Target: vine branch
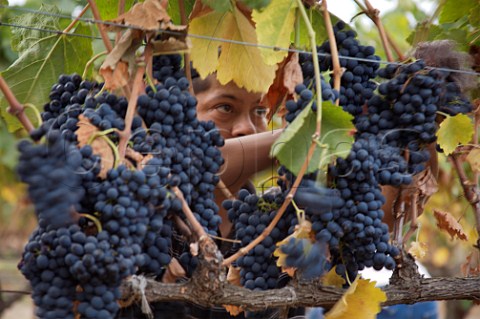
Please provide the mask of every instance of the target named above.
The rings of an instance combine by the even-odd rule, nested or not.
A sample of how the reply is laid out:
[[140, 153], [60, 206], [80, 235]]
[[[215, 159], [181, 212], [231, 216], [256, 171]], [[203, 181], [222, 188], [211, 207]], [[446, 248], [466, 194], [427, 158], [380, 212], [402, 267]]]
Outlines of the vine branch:
[[34, 130], [34, 127], [30, 120], [25, 113], [25, 107], [19, 102], [2, 76], [0, 74], [0, 89], [3, 93], [5, 98], [9, 105], [7, 112], [17, 117], [20, 122], [29, 134]]
[[[456, 171], [463, 189], [465, 197], [472, 207], [475, 215], [477, 233], [480, 233], [480, 192], [477, 186], [477, 182], [473, 183], [469, 180], [467, 176], [461, 161], [455, 152], [449, 156], [450, 163], [452, 163]], [[480, 238], [477, 241], [477, 247], [480, 248]]]
[[[255, 291], [225, 283], [218, 285], [218, 289], [214, 291], [206, 290], [200, 290], [193, 277], [192, 280], [179, 284], [170, 284], [162, 283], [149, 279], [146, 292], [148, 302], [174, 301], [185, 301], [205, 307], [227, 305], [241, 306], [245, 309], [252, 310], [262, 310], [266, 307], [319, 307], [330, 308], [344, 295], [345, 289], [328, 286], [322, 286], [318, 283], [298, 282], [294, 285], [278, 289], [262, 291]], [[382, 306], [401, 304], [410, 304], [420, 302], [438, 300], [479, 300], [480, 292], [478, 288], [480, 284], [480, 277], [468, 277], [464, 278], [454, 277], [421, 278], [420, 277], [387, 286], [381, 289], [387, 294], [387, 301]], [[122, 286], [123, 296], [130, 296], [134, 290], [129, 283], [125, 282]]]
[[90, 7], [90, 5], [91, 4], [87, 3], [80, 13], [78, 15], [63, 31], [63, 33], [67, 33], [71, 31], [73, 28], [78, 22], [81, 17], [87, 12]]
[[138, 96], [141, 90], [143, 83], [143, 77], [145, 73], [146, 66], [144, 60], [142, 63], [138, 63], [138, 67], [134, 79], [133, 88], [130, 96], [126, 114], [125, 119], [125, 126], [124, 130], [119, 132], [120, 139], [118, 146], [119, 158], [121, 161], [125, 159], [127, 145], [131, 135], [131, 128], [136, 109], [137, 101]]
[[358, 0], [354, 0], [357, 4], [362, 10], [374, 23], [377, 27], [379, 31], [380, 36], [385, 52], [388, 62], [394, 62], [393, 56], [390, 49], [387, 35], [379, 15], [380, 13], [378, 9], [374, 8], [368, 0], [364, 0], [365, 7], [360, 4]]
[[88, 2], [91, 8], [92, 13], [94, 17], [97, 22], [96, 24], [101, 36], [105, 46], [108, 52], [111, 52], [113, 48], [109, 38], [105, 30], [105, 27], [103, 23], [98, 22], [102, 20], [97, 6], [94, 0], [88, 0]]
[[[333, 68], [334, 85], [334, 89], [340, 92], [341, 78], [343, 72], [342, 71], [340, 64], [337, 46], [329, 11], [328, 13], [327, 0], [323, 0], [321, 4], [325, 23], [327, 31], [329, 41], [330, 45], [331, 56]], [[338, 97], [335, 104], [339, 105], [339, 99]]]

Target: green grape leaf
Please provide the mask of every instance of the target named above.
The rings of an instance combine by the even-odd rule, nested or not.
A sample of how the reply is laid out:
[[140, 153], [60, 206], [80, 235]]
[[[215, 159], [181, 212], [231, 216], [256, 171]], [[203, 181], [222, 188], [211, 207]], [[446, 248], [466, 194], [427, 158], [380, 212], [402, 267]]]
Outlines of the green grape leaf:
[[[101, 18], [104, 20], [110, 20], [115, 19], [118, 15], [118, 5], [120, 1], [118, 0], [96, 0], [96, 4], [100, 13]], [[134, 2], [134, 0], [126, 0], [125, 3], [125, 8], [124, 12], [127, 12], [133, 6]]]
[[[11, 28], [12, 35], [11, 40], [12, 49], [16, 51], [20, 54], [31, 47], [36, 42], [41, 39], [52, 35], [52, 32], [35, 30], [27, 28]], [[12, 23], [28, 27], [34, 27], [38, 29], [57, 30], [61, 30], [59, 23], [59, 18], [57, 17], [47, 15], [32, 13], [26, 13], [12, 18]], [[49, 14], [59, 14], [60, 10], [54, 5], [42, 4], [39, 10]]]
[[230, 0], [201, 0], [203, 4], [208, 6], [214, 10], [215, 11], [221, 13], [223, 13], [227, 11], [232, 10], [232, 5]]
[[[347, 156], [353, 142], [353, 131], [352, 116], [330, 102], [324, 100], [322, 110], [322, 134], [320, 139], [320, 143], [323, 147], [317, 146], [311, 159], [306, 173], [310, 173], [319, 169], [324, 169], [328, 163], [332, 160], [332, 156], [346, 157]], [[312, 141], [312, 137], [316, 129], [316, 115], [312, 110], [308, 105], [284, 131], [271, 148], [271, 155], [277, 158], [288, 170], [297, 175], [307, 156]]]
[[[346, 112], [340, 107], [335, 105], [329, 101], [324, 101], [322, 109], [322, 133], [320, 142], [329, 146], [328, 153], [340, 157], [344, 158], [348, 155], [354, 140], [353, 133], [354, 133], [353, 116]], [[331, 160], [326, 159], [325, 166]]]
[[241, 2], [243, 3], [251, 9], [260, 10], [268, 6], [272, 1], [273, 0], [242, 0]]
[[442, 33], [443, 29], [440, 27], [436, 25], [432, 24], [428, 25], [428, 24], [419, 23], [415, 29], [415, 30], [411, 32], [409, 36], [407, 37], [406, 41], [413, 46], [421, 42], [434, 40], [438, 35]]
[[[323, 15], [320, 8], [316, 9], [312, 8], [307, 10], [313, 30], [315, 31], [315, 36], [316, 44], [319, 45], [328, 39], [328, 35], [326, 29], [324, 20]], [[308, 31], [307, 27], [302, 17], [300, 17], [299, 36], [299, 43], [296, 45], [300, 48], [311, 49], [311, 42]], [[333, 25], [342, 19], [331, 13], [330, 13], [331, 20]], [[291, 41], [294, 42], [295, 40], [295, 33], [296, 32], [292, 33]], [[351, 29], [346, 23], [345, 31]]]
[[474, 131], [472, 121], [472, 119], [466, 115], [462, 114], [459, 114], [455, 116], [448, 116], [442, 121], [436, 134], [438, 140], [437, 142], [442, 149], [446, 155], [450, 155], [456, 148], [460, 144], [466, 144], [470, 142], [472, 138]]
[[[92, 55], [92, 44], [91, 39], [75, 36], [53, 34], [38, 40], [22, 53], [16, 61], [6, 70], [2, 74], [5, 80], [20, 103], [32, 103], [40, 110], [47, 101], [52, 84], [56, 82], [60, 74], [66, 74], [77, 73], [82, 74], [85, 64]], [[21, 126], [17, 119], [6, 111], [8, 104], [3, 97], [0, 101], [0, 111], [10, 131], [18, 130]], [[76, 34], [91, 35], [90, 27], [80, 24], [74, 29]], [[27, 114], [35, 124], [35, 118], [28, 112]]]
[[[178, 6], [179, 1], [168, 1], [168, 5], [167, 10], [169, 16], [174, 24], [179, 25], [181, 24], [181, 18], [179, 4]], [[195, 1], [196, 0], [184, 0], [185, 12], [186, 16], [188, 17], [192, 11]]]
[[439, 17], [439, 23], [444, 24], [442, 23], [454, 22], [468, 14], [472, 8], [474, 8], [479, 5], [478, 0], [446, 0]]
[[[297, 0], [273, 0], [268, 7], [261, 11], [254, 10], [252, 16], [256, 24], [256, 31], [259, 44], [283, 48], [288, 48], [290, 44], [290, 36], [294, 30], [295, 14], [297, 6]], [[260, 49], [263, 58], [266, 64], [270, 65], [274, 65], [283, 60], [288, 55], [288, 51], [283, 50], [275, 51], [271, 49]]]

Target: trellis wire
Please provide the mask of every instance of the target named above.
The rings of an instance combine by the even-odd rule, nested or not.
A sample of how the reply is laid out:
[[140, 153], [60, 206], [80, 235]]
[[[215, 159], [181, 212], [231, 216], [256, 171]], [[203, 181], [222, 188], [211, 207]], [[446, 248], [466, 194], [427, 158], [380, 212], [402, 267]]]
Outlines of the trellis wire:
[[[98, 20], [90, 18], [77, 17], [77, 18], [65, 14], [53, 13], [26, 8], [0, 5], [0, 9], [9, 9], [42, 15], [71, 20], [76, 19], [91, 24], [100, 24], [127, 29], [144, 30], [140, 27], [132, 25], [127, 25], [110, 21]], [[255, 43], [234, 40], [194, 34], [189, 33], [188, 36], [194, 38], [240, 45], [249, 46], [277, 51], [283, 51], [304, 54], [312, 54], [312, 52], [293, 48], [286, 48]], [[45, 32], [55, 33], [60, 35], [75, 36], [96, 39], [102, 39], [99, 37], [91, 36], [75, 33], [71, 33], [50, 29], [46, 29], [10, 23], [5, 23], [0, 21], [0, 26], [12, 27], [30, 29]], [[387, 65], [391, 64], [396, 65], [403, 65], [399, 62], [392, 62], [381, 60], [374, 60], [363, 58], [345, 56], [339, 55], [340, 59], [360, 61], [363, 62], [374, 62]], [[480, 76], [479, 72], [438, 67], [427, 67], [427, 69], [432, 69], [440, 71], [464, 74], [469, 75]], [[172, 30], [158, 29], [157, 32], [175, 35], [182, 35], [181, 32]], [[317, 53], [318, 56], [326, 57], [330, 57], [330, 54], [322, 53]]]

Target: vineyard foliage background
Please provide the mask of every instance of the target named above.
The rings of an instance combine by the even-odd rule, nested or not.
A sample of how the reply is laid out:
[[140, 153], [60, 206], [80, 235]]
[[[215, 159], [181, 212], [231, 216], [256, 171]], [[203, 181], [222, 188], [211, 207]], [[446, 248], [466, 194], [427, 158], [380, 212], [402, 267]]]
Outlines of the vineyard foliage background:
[[[92, 67], [84, 68], [89, 59], [105, 49], [95, 24], [80, 22], [71, 32], [85, 37], [64, 34], [58, 35], [47, 30], [65, 30], [71, 21], [72, 12], [77, 12], [87, 3], [82, 1], [29, 1], [21, 7], [8, 7], [8, 1], [1, 0], [0, 19], [4, 24], [0, 26], [0, 64], [3, 76], [21, 103], [31, 103], [39, 108], [45, 103], [51, 86], [62, 73], [78, 73], [102, 80], [98, 68], [102, 60], [98, 60]], [[454, 168], [443, 154], [439, 154], [440, 175], [438, 181], [439, 190], [431, 197], [420, 220], [420, 228], [406, 245], [407, 250], [413, 246], [417, 258], [426, 266], [433, 276], [446, 276], [478, 275], [480, 271], [480, 253], [474, 246], [478, 239], [475, 213], [467, 200]], [[480, 2], [476, 0], [439, 0], [430, 2], [435, 9], [431, 12], [424, 12], [416, 2], [410, 1], [387, 1], [395, 7], [387, 12], [381, 12], [381, 22], [403, 56], [395, 55], [394, 59], [399, 61], [408, 56], [418, 42], [445, 39], [456, 41], [459, 50], [472, 57], [475, 72], [480, 72]], [[0, 104], [0, 224], [0, 259], [18, 258], [26, 238], [35, 226], [32, 208], [26, 196], [26, 189], [18, 180], [15, 173], [17, 159], [16, 142], [26, 135], [17, 119], [6, 112], [7, 100], [1, 99]], [[298, 27], [301, 32], [295, 38], [294, 27], [296, 1], [271, 1], [277, 5], [252, 14], [252, 18], [257, 23], [256, 28], [235, 9], [230, 1], [202, 1], [216, 10], [202, 17], [209, 20], [230, 10], [234, 12], [226, 20], [225, 29], [235, 22], [240, 23], [237, 32], [211, 34], [215, 37], [246, 41], [271, 46], [286, 48], [293, 42], [300, 50], [311, 50], [310, 40], [303, 21]], [[258, 64], [248, 72], [247, 61], [238, 63], [233, 67], [227, 58], [219, 61], [218, 68], [215, 62], [219, 45], [225, 53], [231, 44], [216, 41], [209, 51], [195, 50], [191, 52], [194, 65], [201, 74], [207, 74], [216, 69], [219, 79], [226, 82], [232, 78], [249, 89], [266, 92], [275, 75], [275, 65], [283, 60], [287, 51], [244, 47], [258, 57]], [[350, 27], [358, 32], [360, 43], [373, 45], [384, 62], [387, 58], [378, 31], [371, 19], [363, 13], [351, 18]], [[434, 209], [450, 213], [462, 226], [468, 240], [453, 240], [449, 234], [439, 229], [433, 213]], [[328, 38], [321, 10], [311, 10], [309, 16], [316, 33], [316, 41], [319, 45]], [[117, 1], [107, 0], [97, 0], [97, 5], [104, 20], [116, 18]], [[450, 318], [461, 318], [473, 304], [469, 302], [452, 302], [448, 309]], [[479, 182], [478, 152], [476, 159], [465, 165], [468, 176], [477, 186]], [[169, 0], [168, 13], [174, 24], [180, 25], [182, 19], [177, 1]], [[192, 34], [209, 33], [208, 24], [199, 19], [189, 26]], [[480, 98], [479, 76], [475, 76], [470, 83], [470, 98], [474, 101]], [[351, 1], [344, 3], [360, 13], [364, 6], [363, 1]], [[184, 4], [188, 15], [194, 6], [194, 0], [184, 0]], [[193, 47], [205, 48], [198, 38], [191, 37]], [[244, 1], [263, 8], [268, 1]], [[44, 15], [17, 9], [31, 9], [50, 14]], [[35, 40], [41, 46], [32, 51], [31, 46]], [[133, 0], [126, 1], [126, 10], [133, 5]], [[232, 56], [232, 60], [240, 60], [245, 56]], [[27, 114], [34, 120], [34, 114], [27, 110]], [[31, 26], [40, 30], [32, 30], [24, 28]], [[88, 11], [84, 17], [93, 18]], [[258, 180], [266, 178], [264, 173]]]

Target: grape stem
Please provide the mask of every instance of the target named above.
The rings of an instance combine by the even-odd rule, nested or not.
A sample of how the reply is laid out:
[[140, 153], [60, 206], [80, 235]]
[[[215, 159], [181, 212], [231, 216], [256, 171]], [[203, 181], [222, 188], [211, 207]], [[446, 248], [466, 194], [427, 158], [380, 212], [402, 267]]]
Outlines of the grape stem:
[[[113, 48], [109, 38], [105, 30], [105, 27], [103, 23], [97, 22], [97, 27], [100, 33], [105, 46], [108, 52], [111, 52]], [[88, 0], [92, 13], [95, 19], [95, 20], [100, 21], [102, 20], [97, 6], [94, 0]]]
[[[341, 78], [343, 72], [340, 65], [337, 45], [330, 16], [327, 7], [327, 1], [323, 0], [321, 5], [330, 45], [331, 56], [333, 68], [334, 85], [334, 89], [340, 92]], [[339, 98], [337, 98], [336, 102], [335, 100], [336, 105], [339, 105]]]
[[[477, 233], [480, 233], [480, 191], [477, 185], [477, 182], [473, 183], [469, 180], [460, 159], [454, 151], [448, 158], [453, 165], [456, 171], [462, 186], [465, 196], [465, 197], [472, 207], [475, 215]], [[478, 239], [476, 245], [477, 249], [480, 249], [480, 239]]]
[[87, 3], [80, 13], [76, 16], [74, 20], [63, 30], [63, 33], [67, 33], [71, 31], [78, 22], [81, 17], [87, 12], [90, 7], [90, 5], [91, 4]]
[[126, 154], [126, 150], [131, 134], [131, 128], [133, 120], [136, 110], [137, 103], [137, 99], [141, 90], [143, 86], [143, 78], [145, 71], [146, 66], [144, 61], [140, 62], [142, 63], [138, 63], [138, 67], [135, 76], [132, 91], [130, 96], [126, 114], [125, 119], [125, 126], [124, 130], [119, 132], [120, 139], [118, 147], [119, 155], [119, 160], [122, 161], [124, 160]]
[[198, 237], [199, 238], [209, 237], [208, 236], [208, 235], [197, 219], [194, 217], [193, 213], [185, 199], [182, 192], [181, 191], [178, 187], [172, 187], [173, 192], [174, 192], [177, 197], [182, 203], [182, 209], [189, 223], [191, 228]]
[[[117, 13], [118, 11], [118, 16], [122, 15], [125, 11], [126, 4], [124, 3], [127, 1], [123, 0], [120, 0], [118, 3], [118, 8]], [[116, 42], [117, 44], [121, 37], [121, 33], [119, 30], [116, 34], [115, 40], [115, 44]]]
[[[184, 66], [186, 78], [187, 78], [190, 84], [189, 87], [189, 94], [194, 95], [192, 79], [192, 75], [190, 61], [190, 56], [188, 53], [184, 53]], [[180, 13], [181, 23], [183, 25], [188, 25], [188, 19], [186, 13], [184, 0], [178, 0], [178, 4]]]
[[88, 71], [88, 70], [93, 63], [99, 58], [109, 53], [106, 50], [104, 51], [99, 53], [95, 55], [86, 63], [83, 74], [82, 75], [82, 79], [85, 79], [87, 75]]
[[311, 24], [304, 6], [301, 0], [297, 0], [298, 7], [308, 31], [308, 34], [310, 38], [311, 45], [314, 70], [315, 78], [315, 86], [317, 97], [317, 125], [315, 133], [316, 138], [320, 137], [321, 132], [322, 110], [322, 97], [321, 82], [318, 57], [316, 42], [316, 37], [315, 32]]
[[385, 52], [388, 62], [394, 62], [393, 56], [390, 49], [389, 44], [388, 37], [379, 16], [380, 11], [372, 6], [369, 0], [364, 0], [365, 6], [362, 5], [358, 0], [354, 0], [355, 2], [361, 9], [374, 23], [379, 31], [380, 36]]
[[153, 45], [151, 41], [148, 41], [145, 48], [144, 55], [146, 63], [146, 78], [148, 83], [151, 87], [154, 92], [157, 92], [156, 88], [153, 82]]
[[3, 93], [5, 98], [9, 105], [7, 112], [17, 117], [20, 122], [29, 134], [34, 130], [34, 127], [30, 120], [25, 113], [25, 107], [19, 102], [2, 76], [0, 74], [0, 89]]

